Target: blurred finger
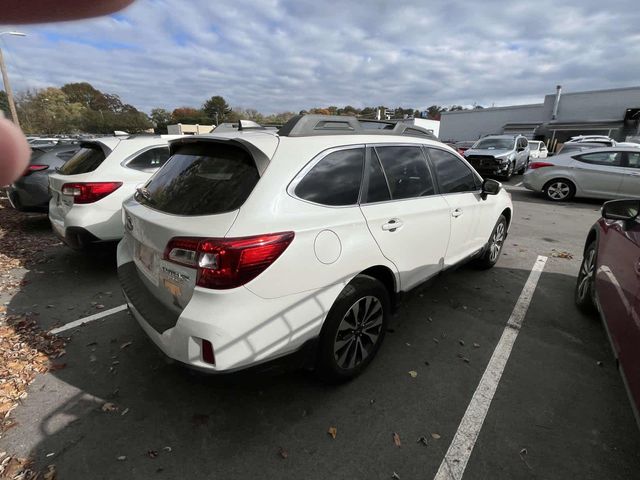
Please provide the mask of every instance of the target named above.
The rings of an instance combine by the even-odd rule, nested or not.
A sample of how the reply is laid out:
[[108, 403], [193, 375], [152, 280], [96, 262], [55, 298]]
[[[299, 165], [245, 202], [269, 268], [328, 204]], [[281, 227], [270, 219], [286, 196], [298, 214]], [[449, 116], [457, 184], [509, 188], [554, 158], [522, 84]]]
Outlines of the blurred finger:
[[18, 178], [24, 171], [27, 167], [31, 151], [26, 139], [21, 130], [8, 120], [0, 118], [0, 187], [9, 184]]
[[3, 0], [0, 12], [0, 24], [38, 23], [71, 20], [100, 16], [116, 12], [130, 5], [135, 0]]

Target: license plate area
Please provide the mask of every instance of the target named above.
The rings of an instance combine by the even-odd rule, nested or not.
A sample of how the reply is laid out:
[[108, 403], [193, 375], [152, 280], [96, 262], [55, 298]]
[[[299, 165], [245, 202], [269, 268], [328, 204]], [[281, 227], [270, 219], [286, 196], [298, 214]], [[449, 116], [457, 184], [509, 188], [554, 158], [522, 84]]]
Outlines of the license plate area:
[[158, 255], [152, 248], [137, 241], [134, 241], [134, 261], [139, 270], [155, 285], [158, 286]]

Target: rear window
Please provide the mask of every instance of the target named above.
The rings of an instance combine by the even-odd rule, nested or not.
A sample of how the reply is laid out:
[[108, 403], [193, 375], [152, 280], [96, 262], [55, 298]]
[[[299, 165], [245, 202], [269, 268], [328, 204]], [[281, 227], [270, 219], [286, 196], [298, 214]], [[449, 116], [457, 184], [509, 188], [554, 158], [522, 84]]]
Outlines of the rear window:
[[221, 144], [198, 144], [184, 146], [168, 160], [166, 164], [153, 176], [142, 191], [136, 194], [137, 201], [159, 211], [179, 215], [208, 215], [224, 213], [235, 210], [241, 207], [259, 180], [259, 174], [253, 159], [248, 152], [237, 146]]
[[84, 144], [59, 170], [59, 172], [65, 175], [73, 175], [91, 172], [100, 166], [107, 156], [101, 147], [97, 145], [92, 145]]

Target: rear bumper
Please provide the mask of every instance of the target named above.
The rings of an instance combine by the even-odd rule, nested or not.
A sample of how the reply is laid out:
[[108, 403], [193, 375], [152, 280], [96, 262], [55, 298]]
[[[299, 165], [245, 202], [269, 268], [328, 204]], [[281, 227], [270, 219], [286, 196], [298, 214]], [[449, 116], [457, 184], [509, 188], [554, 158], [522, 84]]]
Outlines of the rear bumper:
[[[319, 301], [314, 291], [273, 299], [264, 299], [243, 287], [225, 291], [210, 290], [196, 287], [190, 301], [182, 311], [168, 307], [157, 299], [141, 277], [133, 260], [129, 238], [125, 237], [118, 246], [118, 273], [131, 313], [145, 332], [161, 351], [170, 358], [197, 370], [213, 373], [227, 373], [267, 365], [267, 369], [273, 368], [272, 362], [278, 363], [285, 357], [284, 364], [291, 364], [291, 354], [299, 365], [315, 359], [312, 346], [319, 335], [323, 321], [331, 305], [325, 306]], [[205, 362], [202, 356], [202, 339], [212, 343], [215, 357], [215, 365]], [[343, 287], [338, 284], [336, 296]]]
[[33, 212], [44, 213], [48, 212], [49, 198], [47, 187], [37, 182], [28, 182], [22, 179], [7, 188], [7, 193], [12, 206], [17, 210], [25, 212]]
[[66, 243], [72, 246], [74, 237], [81, 233], [81, 238], [89, 242], [108, 241], [115, 241], [121, 239], [123, 235], [123, 229], [121, 215], [121, 209], [115, 209], [102, 206], [100, 202], [84, 205], [73, 205], [66, 212], [52, 199], [49, 203], [49, 216], [54, 232]]
[[542, 191], [545, 181], [545, 179], [540, 176], [536, 171], [528, 170], [524, 175], [522, 181], [524, 187], [530, 190], [538, 192]]

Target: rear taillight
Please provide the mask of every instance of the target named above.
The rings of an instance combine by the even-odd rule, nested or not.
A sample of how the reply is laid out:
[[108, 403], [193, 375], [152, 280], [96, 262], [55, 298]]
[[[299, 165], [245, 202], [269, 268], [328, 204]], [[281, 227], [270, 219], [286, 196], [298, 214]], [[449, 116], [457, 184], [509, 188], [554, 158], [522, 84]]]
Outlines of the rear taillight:
[[75, 204], [86, 204], [95, 202], [107, 196], [115, 191], [122, 185], [122, 182], [87, 182], [85, 183], [67, 183], [63, 185], [61, 190], [62, 194], [72, 196]]
[[215, 289], [229, 289], [244, 285], [256, 277], [272, 264], [284, 251], [294, 239], [294, 232], [283, 232], [279, 233], [237, 238], [209, 238], [177, 237], [170, 240], [164, 252], [164, 259], [171, 262], [197, 269], [197, 277], [196, 284], [201, 287]]
[[47, 165], [36, 164], [32, 164], [27, 167], [27, 168], [23, 174], [23, 176], [27, 176], [35, 172], [47, 170], [50, 167]]
[[536, 169], [546, 167], [554, 166], [554, 164], [546, 162], [533, 162], [531, 163], [530, 163], [528, 168], [531, 169]]

